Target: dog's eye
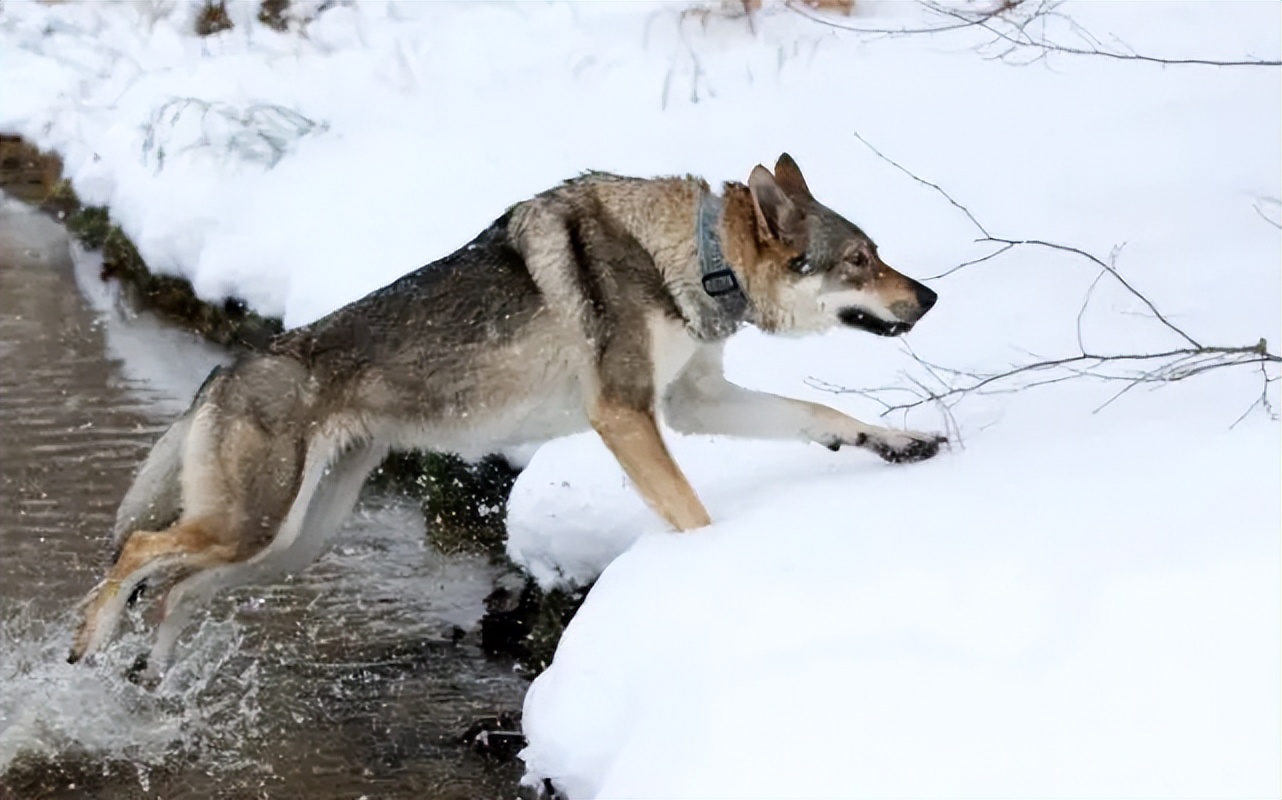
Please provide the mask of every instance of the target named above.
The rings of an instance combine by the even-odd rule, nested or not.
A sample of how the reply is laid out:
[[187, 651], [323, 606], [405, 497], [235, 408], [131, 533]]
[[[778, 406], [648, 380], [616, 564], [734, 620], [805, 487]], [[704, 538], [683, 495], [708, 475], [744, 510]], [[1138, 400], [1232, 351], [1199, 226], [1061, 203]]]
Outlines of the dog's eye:
[[790, 270], [796, 273], [804, 275], [810, 273], [812, 268], [804, 253], [790, 260], [789, 265]]
[[855, 267], [862, 268], [868, 265], [868, 260], [866, 254], [861, 251], [856, 253], [855, 255], [850, 258], [851, 262]]

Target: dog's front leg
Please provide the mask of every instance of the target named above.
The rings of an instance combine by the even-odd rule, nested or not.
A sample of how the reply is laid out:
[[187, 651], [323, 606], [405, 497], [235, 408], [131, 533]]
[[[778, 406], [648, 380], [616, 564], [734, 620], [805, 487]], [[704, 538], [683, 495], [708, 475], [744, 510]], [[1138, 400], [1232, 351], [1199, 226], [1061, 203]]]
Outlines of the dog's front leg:
[[697, 353], [667, 392], [665, 399], [665, 420], [678, 432], [773, 439], [797, 439], [816, 442], [835, 451], [845, 444], [864, 448], [893, 463], [920, 461], [935, 456], [946, 438], [937, 434], [887, 428], [868, 424], [824, 405], [746, 389], [726, 380], [722, 371], [722, 347], [710, 346]]
[[709, 515], [665, 445], [652, 411], [634, 409], [625, 404], [602, 399], [594, 403], [590, 416], [591, 423], [650, 507], [680, 532], [710, 524]]
[[806, 437], [835, 451], [846, 445], [866, 448], [890, 463], [907, 463], [929, 459], [937, 454], [941, 446], [947, 442], [947, 437], [937, 434], [907, 430], [899, 430], [870, 425], [824, 405], [786, 398], [778, 398], [801, 407], [800, 412], [808, 419], [801, 431]]

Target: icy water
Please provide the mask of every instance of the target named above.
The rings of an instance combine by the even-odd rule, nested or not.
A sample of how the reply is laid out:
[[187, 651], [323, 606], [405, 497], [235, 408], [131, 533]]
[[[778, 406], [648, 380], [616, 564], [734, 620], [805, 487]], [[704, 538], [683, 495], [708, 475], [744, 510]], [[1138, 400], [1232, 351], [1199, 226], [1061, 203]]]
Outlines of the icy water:
[[485, 658], [475, 643], [475, 629], [494, 575], [483, 558], [442, 557], [427, 546], [417, 505], [388, 497], [365, 497], [333, 551], [295, 581], [224, 595], [180, 645], [177, 664], [153, 692], [123, 680], [124, 669], [145, 646], [134, 620], [98, 666], [67, 665], [73, 607], [105, 567], [114, 507], [146, 449], [222, 354], [190, 336], [121, 310], [97, 277], [93, 256], [72, 255], [61, 227], [0, 195], [0, 798], [479, 798], [515, 796], [518, 767], [486, 761], [458, 741], [473, 719], [519, 708], [526, 685], [508, 663]]

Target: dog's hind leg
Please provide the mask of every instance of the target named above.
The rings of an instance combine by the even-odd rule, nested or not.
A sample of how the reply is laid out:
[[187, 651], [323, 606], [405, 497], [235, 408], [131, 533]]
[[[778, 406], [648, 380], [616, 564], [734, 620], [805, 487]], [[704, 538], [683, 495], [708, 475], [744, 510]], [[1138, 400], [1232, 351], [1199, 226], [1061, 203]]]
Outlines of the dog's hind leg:
[[193, 413], [180, 446], [162, 447], [164, 453], [181, 448], [180, 466], [174, 468], [171, 455], [153, 459], [164, 482], [180, 476], [182, 517], [165, 531], [134, 531], [124, 538], [105, 580], [92, 590], [84, 603], [83, 620], [75, 636], [69, 660], [74, 662], [101, 649], [114, 631], [130, 594], [145, 580], [161, 574], [167, 579], [247, 558], [275, 531], [299, 483], [300, 439], [291, 435], [273, 435], [241, 415], [229, 415], [217, 406], [206, 404]]
[[168, 428], [152, 447], [147, 457], [135, 475], [117, 510], [113, 534], [114, 544], [118, 551], [127, 536], [137, 530], [163, 530], [177, 521], [182, 511], [182, 473], [183, 459], [195, 419], [225, 369], [220, 366], [211, 371], [197, 392], [190, 407]]
[[[155, 641], [146, 662], [146, 678], [157, 678], [169, 665], [177, 642], [198, 607], [208, 603], [214, 594], [227, 588], [272, 580], [284, 573], [300, 571], [321, 555], [356, 502], [365, 479], [386, 455], [386, 448], [364, 445], [353, 446], [337, 457], [326, 473], [324, 468], [330, 456], [326, 444], [314, 448], [315, 457], [304, 471], [304, 479], [288, 515], [274, 541], [247, 561], [227, 564], [200, 572], [173, 586], [166, 595]], [[318, 464], [322, 467], [318, 473], [313, 467]]]
[[118, 507], [114, 529], [115, 547], [122, 547], [126, 536], [137, 530], [162, 530], [175, 522], [181, 513], [181, 464], [183, 447], [192, 425], [191, 414], [186, 414], [173, 423], [153, 446]]
[[276, 573], [296, 573], [306, 568], [325, 552], [354, 507], [367, 477], [387, 456], [388, 447], [361, 443], [349, 447], [335, 459], [306, 506], [299, 533], [288, 547], [277, 550], [273, 548], [253, 560], [260, 563], [260, 569]]
[[234, 556], [234, 548], [226, 543], [223, 519], [206, 517], [180, 521], [167, 530], [159, 532], [136, 531], [128, 536], [106, 578], [90, 593], [85, 602], [82, 623], [76, 634], [68, 661], [73, 663], [101, 648], [114, 631], [130, 595], [146, 579], [158, 573], [174, 570], [200, 569], [226, 562]]

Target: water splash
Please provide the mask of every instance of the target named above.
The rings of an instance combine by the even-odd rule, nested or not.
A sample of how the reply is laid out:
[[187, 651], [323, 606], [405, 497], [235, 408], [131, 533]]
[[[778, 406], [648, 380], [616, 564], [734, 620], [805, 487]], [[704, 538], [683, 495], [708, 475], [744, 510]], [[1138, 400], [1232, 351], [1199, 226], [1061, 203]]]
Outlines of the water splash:
[[15, 603], [0, 609], [0, 777], [12, 778], [14, 774], [61, 774], [72, 782], [79, 773], [94, 769], [104, 774], [133, 771], [145, 791], [151, 770], [171, 760], [196, 758], [215, 770], [244, 771], [260, 716], [258, 665], [238, 654], [243, 633], [235, 621], [205, 621], [159, 685], [149, 691], [124, 678], [132, 658], [145, 647], [143, 635], [129, 632], [88, 666], [65, 663], [72, 633], [67, 622], [37, 619]]

